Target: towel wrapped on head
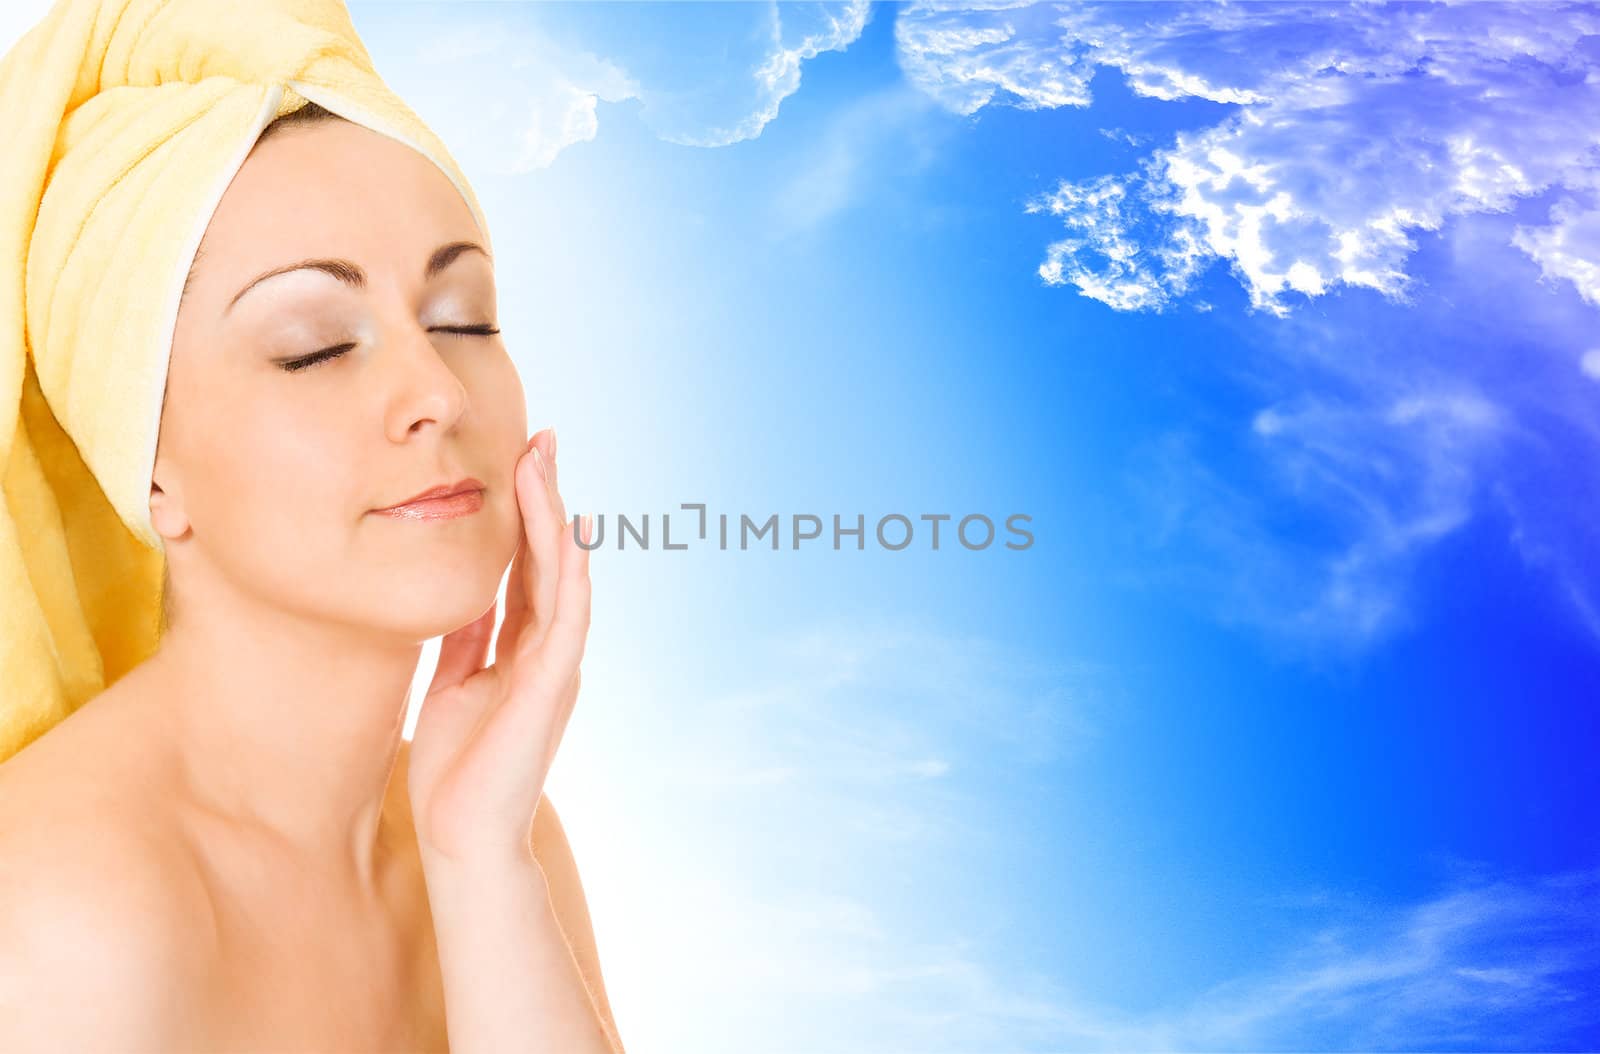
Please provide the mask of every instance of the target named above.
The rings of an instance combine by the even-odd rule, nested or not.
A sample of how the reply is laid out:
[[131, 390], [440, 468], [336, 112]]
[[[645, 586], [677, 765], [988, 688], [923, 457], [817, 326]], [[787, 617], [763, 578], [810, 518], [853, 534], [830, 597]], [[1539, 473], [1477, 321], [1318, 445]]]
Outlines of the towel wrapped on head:
[[487, 243], [487, 227], [474, 192], [444, 145], [378, 76], [341, 0], [61, 0], [0, 60], [0, 104], [7, 130], [0, 177], [0, 420], [0, 762], [16, 753], [154, 652], [160, 637], [165, 549], [150, 520], [149, 497], [173, 334], [185, 281], [210, 217], [265, 126], [311, 102], [420, 151], [449, 177], [467, 202]]

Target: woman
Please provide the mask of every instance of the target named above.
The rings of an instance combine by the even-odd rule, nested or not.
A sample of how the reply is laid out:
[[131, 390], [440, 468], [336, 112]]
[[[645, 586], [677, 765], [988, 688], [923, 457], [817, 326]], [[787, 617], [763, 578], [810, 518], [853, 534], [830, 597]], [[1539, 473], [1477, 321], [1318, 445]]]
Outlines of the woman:
[[[589, 613], [588, 556], [558, 494], [554, 430], [527, 439], [522, 385], [498, 331], [493, 264], [472, 209], [438, 165], [404, 143], [310, 105], [270, 124], [230, 181], [207, 225], [177, 311], [149, 500], [149, 523], [162, 537], [170, 591], [159, 649], [0, 766], [0, 1050], [620, 1051], [578, 874], [543, 782], [576, 699]], [[408, 690], [424, 640], [449, 630], [410, 745], [401, 738]], [[387, 511], [428, 488], [473, 479], [465, 496]], [[512, 564], [495, 664], [485, 668], [499, 581]]]

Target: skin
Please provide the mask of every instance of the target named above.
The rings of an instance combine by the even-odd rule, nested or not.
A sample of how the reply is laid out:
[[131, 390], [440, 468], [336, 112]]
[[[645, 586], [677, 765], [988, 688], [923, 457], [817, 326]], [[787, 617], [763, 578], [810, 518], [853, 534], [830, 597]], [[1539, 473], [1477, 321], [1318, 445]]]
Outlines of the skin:
[[[532, 699], [523, 648], [516, 651], [522, 676], [479, 668], [500, 580], [510, 562], [529, 611], [509, 610], [498, 653], [549, 630], [557, 540], [566, 515], [558, 494], [553, 430], [528, 438], [522, 383], [499, 335], [448, 333], [440, 328], [498, 324], [492, 261], [467, 250], [426, 281], [422, 266], [441, 245], [484, 241], [464, 200], [436, 166], [404, 145], [343, 120], [282, 130], [250, 155], [213, 214], [178, 315], [151, 493], [152, 523], [165, 539], [178, 610], [158, 652], [0, 768], [0, 948], [0, 1021], [5, 1049], [142, 1049], [140, 1036], [163, 1036], [151, 1049], [446, 1050], [444, 986], [424, 861], [525, 836], [564, 940], [610, 1036], [615, 1034], [571, 847], [541, 784], [577, 690], [576, 663], [587, 626], [587, 575], [569, 685], [545, 711], [540, 763], [531, 779], [460, 762], [490, 749], [448, 734], [449, 706]], [[371, 511], [468, 475], [486, 484], [480, 512], [446, 522], [400, 522]], [[450, 634], [418, 726], [419, 776], [400, 731], [423, 641]], [[307, 269], [266, 280], [228, 306], [262, 272], [314, 258], [344, 258], [366, 273], [365, 289]], [[484, 788], [514, 783], [528, 808], [504, 808], [494, 831], [469, 827]], [[347, 354], [294, 373], [276, 364], [350, 341]], [[517, 482], [537, 450], [547, 472], [540, 506]], [[413, 803], [422, 802], [454, 841], [418, 839]]]

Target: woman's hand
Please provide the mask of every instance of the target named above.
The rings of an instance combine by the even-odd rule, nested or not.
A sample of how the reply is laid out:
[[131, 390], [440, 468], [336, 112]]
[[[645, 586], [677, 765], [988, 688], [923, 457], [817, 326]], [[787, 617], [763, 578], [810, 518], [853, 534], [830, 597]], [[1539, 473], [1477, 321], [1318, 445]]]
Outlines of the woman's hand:
[[574, 540], [555, 482], [553, 432], [537, 434], [516, 466], [514, 481], [525, 532], [507, 586], [506, 616], [496, 647], [496, 663], [483, 668], [496, 607], [444, 639], [435, 676], [423, 702], [411, 748], [408, 787], [437, 945], [451, 1050], [469, 1054], [522, 1050], [615, 1054], [622, 1049], [583, 976], [530, 840], [547, 773], [577, 698], [580, 665], [589, 624], [588, 552]]
[[553, 430], [537, 433], [516, 467], [514, 478], [524, 529], [506, 590], [506, 616], [496, 643], [496, 662], [484, 668], [498, 604], [478, 619], [444, 637], [438, 664], [417, 719], [409, 761], [408, 788], [420, 851], [460, 862], [525, 864], [532, 858], [531, 827], [547, 775], [580, 690], [580, 666], [590, 622], [589, 551], [577, 544], [556, 485]]

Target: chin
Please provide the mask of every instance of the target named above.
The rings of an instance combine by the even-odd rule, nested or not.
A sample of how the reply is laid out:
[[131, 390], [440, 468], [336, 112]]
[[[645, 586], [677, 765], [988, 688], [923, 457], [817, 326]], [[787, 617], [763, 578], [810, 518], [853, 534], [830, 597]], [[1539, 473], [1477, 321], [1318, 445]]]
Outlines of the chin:
[[360, 606], [366, 611], [368, 624], [416, 644], [452, 632], [474, 621], [495, 605], [503, 567], [498, 571], [481, 561], [480, 566], [467, 573], [446, 572], [436, 569], [425, 576], [407, 576], [408, 582], [397, 578], [367, 595]]

